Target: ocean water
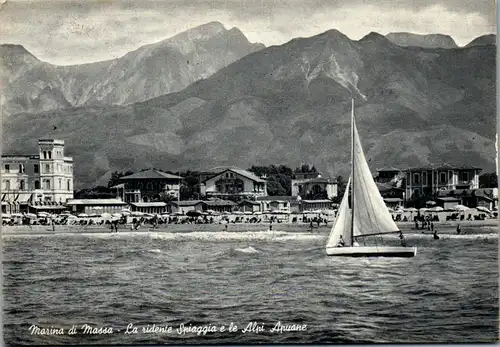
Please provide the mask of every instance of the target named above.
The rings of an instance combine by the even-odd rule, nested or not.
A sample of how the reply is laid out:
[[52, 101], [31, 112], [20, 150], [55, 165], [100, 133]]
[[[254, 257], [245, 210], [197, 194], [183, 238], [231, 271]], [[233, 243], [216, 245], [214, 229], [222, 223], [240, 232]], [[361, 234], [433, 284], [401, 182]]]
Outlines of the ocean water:
[[[496, 234], [478, 232], [472, 235], [442, 235], [439, 241], [427, 235], [407, 235], [410, 244], [419, 248], [415, 258], [347, 258], [327, 257], [324, 252], [327, 232], [264, 232], [118, 233], [39, 235], [10, 235], [4, 237], [4, 339], [7, 344], [60, 344], [279, 343], [430, 342], [495, 342], [498, 338], [498, 239]], [[34, 333], [35, 326], [41, 329], [62, 329], [62, 335]], [[84, 333], [83, 324], [96, 328], [105, 328], [107, 333], [96, 334]], [[173, 330], [154, 333], [143, 332], [142, 327], [169, 327]], [[270, 331], [279, 322], [295, 331]], [[181, 326], [199, 328], [199, 332], [183, 333], [177, 329]], [[385, 242], [397, 244], [397, 238], [388, 237]], [[254, 321], [255, 329], [243, 330]], [[76, 326], [76, 334], [68, 334], [72, 326]]]

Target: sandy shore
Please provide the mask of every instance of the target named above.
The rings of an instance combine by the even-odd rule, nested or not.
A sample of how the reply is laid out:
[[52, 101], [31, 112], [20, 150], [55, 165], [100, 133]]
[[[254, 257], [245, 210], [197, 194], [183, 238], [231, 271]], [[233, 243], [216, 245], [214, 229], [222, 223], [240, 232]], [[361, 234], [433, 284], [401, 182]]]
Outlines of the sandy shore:
[[[119, 225], [118, 233], [123, 232], [145, 233], [149, 232], [162, 233], [160, 232], [173, 233], [204, 232], [219, 232], [223, 231], [232, 232], [248, 232], [269, 231], [269, 223], [261, 223], [257, 224], [251, 223], [228, 223], [226, 231], [225, 224], [175, 224], [161, 225], [157, 228], [153, 228], [148, 225], [143, 225], [137, 230], [131, 230], [130, 225]], [[54, 230], [49, 226], [33, 225], [35, 226], [2, 226], [2, 234], [7, 235], [15, 235], [62, 234], [112, 233], [110, 227], [96, 226], [62, 225], [56, 225]], [[456, 227], [459, 223], [462, 230], [462, 234], [473, 233], [498, 233], [498, 220], [494, 219], [489, 219], [484, 221], [434, 222], [435, 230], [441, 234], [456, 234]], [[272, 231], [288, 232], [328, 233], [332, 226], [331, 222], [326, 225], [322, 224], [319, 228], [315, 227], [312, 231], [308, 223], [272, 223]], [[406, 234], [430, 234], [430, 231], [419, 229], [415, 229], [414, 223], [410, 222], [404, 223], [397, 223], [401, 231]]]

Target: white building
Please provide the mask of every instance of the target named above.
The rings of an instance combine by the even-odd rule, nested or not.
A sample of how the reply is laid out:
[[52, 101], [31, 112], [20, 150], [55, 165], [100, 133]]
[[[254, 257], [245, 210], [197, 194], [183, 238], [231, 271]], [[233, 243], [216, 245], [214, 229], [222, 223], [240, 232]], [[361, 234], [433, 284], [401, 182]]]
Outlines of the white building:
[[320, 173], [305, 173], [295, 172], [291, 184], [291, 192], [294, 197], [300, 196], [302, 198], [306, 198], [310, 200], [325, 198], [330, 199], [337, 197], [338, 193], [338, 187], [337, 182], [331, 179], [323, 178]]
[[36, 209], [59, 209], [62, 204], [73, 197], [73, 158], [64, 156], [64, 141], [53, 139], [39, 139], [38, 144], [38, 153], [30, 155], [12, 154], [2, 155], [1, 174], [2, 202], [2, 211], [8, 213], [28, 211], [29, 207]]
[[200, 190], [202, 195], [206, 195], [214, 197], [224, 198], [230, 196], [239, 196], [243, 198], [262, 196], [267, 196], [267, 183], [265, 179], [256, 176], [256, 175], [249, 171], [235, 168], [228, 168], [203, 181]]

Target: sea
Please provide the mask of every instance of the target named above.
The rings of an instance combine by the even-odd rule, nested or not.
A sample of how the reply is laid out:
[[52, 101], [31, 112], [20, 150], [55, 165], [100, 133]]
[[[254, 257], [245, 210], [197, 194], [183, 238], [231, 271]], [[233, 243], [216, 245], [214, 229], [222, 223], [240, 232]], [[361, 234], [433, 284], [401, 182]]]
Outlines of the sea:
[[[465, 235], [441, 234], [439, 241], [417, 232], [406, 234], [409, 245], [419, 247], [414, 258], [347, 258], [326, 256], [324, 248], [329, 230], [266, 231], [124, 232], [37, 234], [4, 235], [4, 340], [7, 345], [108, 344], [195, 344], [302, 343], [402, 343], [497, 342], [499, 334], [498, 319], [498, 238], [495, 228], [473, 231]], [[385, 245], [398, 244], [398, 238], [391, 235], [384, 239]]]

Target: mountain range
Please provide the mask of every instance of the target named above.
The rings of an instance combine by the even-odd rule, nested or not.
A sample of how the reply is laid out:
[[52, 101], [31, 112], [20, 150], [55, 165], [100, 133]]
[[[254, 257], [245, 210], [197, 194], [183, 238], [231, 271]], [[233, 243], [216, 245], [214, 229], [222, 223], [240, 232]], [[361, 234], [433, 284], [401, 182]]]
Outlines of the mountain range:
[[4, 114], [8, 115], [23, 112], [35, 112], [73, 107], [96, 105], [128, 104], [181, 90], [197, 80], [208, 77], [223, 67], [254, 51], [264, 48], [263, 44], [250, 43], [241, 31], [235, 27], [227, 31], [221, 23], [212, 22], [192, 29], [160, 42], [144, 46], [117, 59], [73, 66], [56, 66], [39, 60], [22, 46], [5, 44], [0, 46], [0, 80], [5, 81], [5, 101]]
[[75, 174], [80, 186], [106, 183], [112, 171], [153, 167], [167, 170], [184, 169], [205, 169], [222, 165], [234, 165], [244, 168], [252, 165], [285, 164], [292, 167], [305, 163], [313, 164], [326, 175], [348, 174], [350, 153], [350, 99], [355, 98], [355, 112], [359, 131], [371, 168], [394, 166], [404, 167], [447, 162], [458, 165], [478, 165], [486, 171], [493, 171], [495, 152], [494, 142], [496, 125], [495, 64], [496, 47], [488, 43], [462, 48], [428, 48], [396, 45], [383, 35], [371, 33], [359, 40], [351, 40], [336, 29], [312, 37], [295, 39], [285, 44], [266, 48], [251, 46], [253, 51], [205, 78], [200, 79], [183, 89], [143, 101], [119, 105], [93, 104], [35, 113], [18, 113], [5, 118], [4, 125], [4, 150], [33, 151], [37, 139], [43, 137], [61, 138], [67, 141], [67, 152], [75, 157]]

